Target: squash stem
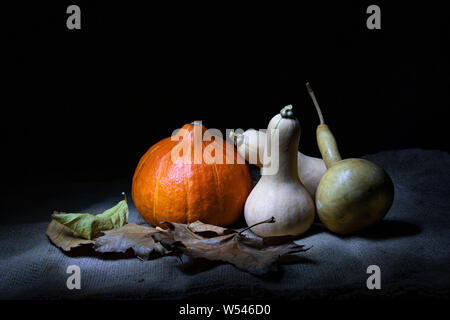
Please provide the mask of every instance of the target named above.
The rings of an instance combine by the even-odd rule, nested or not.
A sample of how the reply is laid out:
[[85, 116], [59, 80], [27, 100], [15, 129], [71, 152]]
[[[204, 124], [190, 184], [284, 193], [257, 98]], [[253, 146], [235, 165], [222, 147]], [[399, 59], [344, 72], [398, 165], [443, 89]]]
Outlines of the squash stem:
[[293, 106], [292, 105], [288, 105], [284, 107], [280, 112], [281, 117], [287, 119], [291, 119], [295, 118], [295, 116], [292, 110], [293, 108]]
[[238, 233], [239, 235], [248, 230], [249, 229], [250, 229], [258, 225], [266, 223], [275, 223], [275, 219], [276, 218], [272, 217], [271, 218], [254, 224], [253, 225], [246, 228], [242, 230]]
[[321, 110], [314, 93], [311, 86], [309, 82], [307, 82], [306, 85], [308, 92], [312, 99], [319, 117], [320, 121], [320, 124], [324, 124], [325, 123], [324, 120]]
[[320, 121], [320, 125], [318, 125], [316, 132], [317, 141], [320, 152], [325, 163], [327, 168], [329, 168], [336, 163], [342, 160], [342, 159], [338, 150], [336, 141], [328, 126], [324, 123], [324, 119], [321, 110], [311, 86], [307, 81], [306, 86], [308, 91], [312, 99], [319, 117]]

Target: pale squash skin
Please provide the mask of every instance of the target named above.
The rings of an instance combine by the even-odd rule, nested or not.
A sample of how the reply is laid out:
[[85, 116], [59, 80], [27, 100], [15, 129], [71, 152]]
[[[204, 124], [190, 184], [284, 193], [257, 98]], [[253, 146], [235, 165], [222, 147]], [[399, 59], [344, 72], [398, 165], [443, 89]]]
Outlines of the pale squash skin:
[[327, 125], [322, 124], [317, 127], [317, 139], [319, 147], [328, 169], [321, 179], [316, 192], [316, 206], [318, 215], [322, 223], [331, 231], [338, 234], [346, 235], [354, 233], [376, 224], [385, 216], [393, 203], [394, 195], [394, 187], [391, 179], [381, 167], [365, 159], [341, 159], [335, 140]]
[[296, 236], [301, 234], [308, 230], [313, 223], [315, 212], [314, 202], [310, 195], [302, 184], [298, 176], [298, 168], [297, 153], [300, 137], [300, 126], [297, 118], [285, 118], [278, 114], [269, 122], [268, 130], [272, 129], [276, 127], [279, 129], [279, 168], [277, 173], [273, 175], [265, 174], [268, 161], [266, 154], [263, 162], [265, 165], [261, 171], [261, 178], [248, 197], [245, 204], [244, 213], [246, 221], [249, 226], [274, 217], [276, 223], [268, 223], [257, 225], [251, 229], [254, 233], [262, 237], [275, 236], [285, 236], [287, 235]]
[[[251, 164], [261, 167], [263, 166], [261, 157], [259, 156], [264, 154], [266, 143], [266, 132], [260, 132], [254, 129], [249, 129], [241, 134], [236, 134], [232, 131], [230, 135], [232, 139], [233, 139], [239, 154]], [[298, 174], [302, 183], [312, 197], [314, 198], [319, 183], [321, 178], [327, 169], [323, 160], [319, 158], [311, 157], [300, 152], [298, 152]], [[252, 161], [256, 158], [256, 162]]]

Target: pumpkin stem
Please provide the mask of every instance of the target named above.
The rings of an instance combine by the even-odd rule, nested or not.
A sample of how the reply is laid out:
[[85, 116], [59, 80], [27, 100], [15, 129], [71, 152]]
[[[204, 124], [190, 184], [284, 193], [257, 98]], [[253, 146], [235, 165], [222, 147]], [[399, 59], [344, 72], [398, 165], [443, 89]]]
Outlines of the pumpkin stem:
[[127, 202], [127, 197], [125, 192], [122, 192], [122, 194], [124, 197], [125, 202]]
[[243, 233], [243, 232], [256, 226], [261, 224], [268, 223], [275, 223], [275, 219], [276, 218], [272, 217], [271, 218], [254, 224], [253, 225], [246, 228], [242, 230], [238, 233], [239, 235]]

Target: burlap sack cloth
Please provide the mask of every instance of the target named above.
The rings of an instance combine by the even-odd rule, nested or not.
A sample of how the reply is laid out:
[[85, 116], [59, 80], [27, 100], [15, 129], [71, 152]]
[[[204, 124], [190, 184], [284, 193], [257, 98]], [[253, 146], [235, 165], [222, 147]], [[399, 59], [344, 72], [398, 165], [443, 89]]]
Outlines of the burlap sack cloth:
[[[23, 194], [37, 201], [23, 201], [20, 196], [2, 202], [2, 224], [0, 228], [0, 299], [59, 299], [100, 298], [135, 299], [224, 298], [228, 297], [249, 299], [268, 298], [282, 299], [299, 298], [318, 298], [343, 299], [355, 297], [368, 297], [391, 298], [410, 296], [436, 298], [449, 297], [450, 284], [450, 156], [446, 152], [412, 149], [384, 152], [364, 157], [384, 167], [391, 177], [395, 185], [395, 200], [393, 206], [383, 222], [374, 230], [359, 236], [339, 237], [324, 230], [318, 222], [311, 230], [310, 235], [297, 242], [313, 247], [308, 252], [299, 254], [302, 260], [282, 266], [282, 271], [267, 278], [260, 278], [238, 270], [230, 265], [193, 265], [184, 258], [183, 264], [174, 256], [147, 261], [131, 258], [117, 260], [110, 257], [87, 256], [73, 257], [64, 254], [50, 243], [45, 234], [51, 213], [54, 209], [75, 212], [100, 212], [112, 206], [120, 200], [122, 190], [129, 193], [130, 181], [106, 181], [100, 183], [42, 186], [34, 190], [26, 190]], [[381, 268], [381, 290], [367, 290], [367, 267], [374, 264]], [[69, 265], [78, 265], [81, 269], [81, 290], [69, 290], [65, 284], [69, 275], [66, 271]], [[130, 222], [143, 223], [130, 200]]]

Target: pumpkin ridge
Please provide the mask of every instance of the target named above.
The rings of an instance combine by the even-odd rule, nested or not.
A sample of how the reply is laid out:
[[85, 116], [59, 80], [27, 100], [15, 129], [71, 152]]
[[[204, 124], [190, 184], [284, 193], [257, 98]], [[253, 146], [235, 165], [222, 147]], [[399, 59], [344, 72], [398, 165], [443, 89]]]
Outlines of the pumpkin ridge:
[[[182, 128], [186, 128], [186, 132], [183, 136], [182, 142], [189, 140], [190, 146], [189, 144], [190, 150], [190, 160], [189, 158], [190, 163], [184, 166], [184, 170], [185, 176], [190, 176], [192, 167], [195, 162], [195, 153], [193, 149], [194, 147], [194, 141], [192, 141], [194, 138], [193, 134], [194, 126], [191, 124], [187, 124]], [[189, 196], [191, 188], [191, 182], [189, 179], [185, 179], [184, 183], [186, 195], [186, 212], [185, 210], [186, 215], [187, 223], [193, 222], [191, 221], [190, 212], [190, 207], [189, 202], [190, 196]]]
[[217, 169], [217, 164], [214, 162], [212, 166], [214, 174], [217, 193], [216, 194], [219, 204], [219, 208], [220, 206], [221, 210], [224, 208], [223, 203], [223, 199], [220, 195], [222, 194], [222, 192], [219, 181], [219, 177]]
[[133, 179], [139, 175], [147, 160], [153, 153], [161, 148], [160, 145], [155, 145], [151, 147], [146, 151], [146, 152], [139, 162], [137, 167], [133, 176]]
[[[214, 175], [214, 177], [216, 188], [216, 193], [215, 193], [217, 201], [218, 201], [221, 212], [224, 208], [224, 199], [219, 195], [223, 195], [221, 185], [219, 180], [219, 176], [217, 166], [216, 160], [217, 158], [215, 153], [214, 157], [215, 160], [214, 160], [212, 164], [212, 171]], [[204, 145], [207, 145], [214, 144], [217, 146], [222, 148], [222, 163], [225, 159], [226, 155], [226, 142], [222, 140], [221, 143], [218, 141], [216, 141], [217, 137], [215, 137], [215, 139], [209, 143], [205, 142], [204, 141]], [[228, 165], [226, 164], [221, 164], [224, 165]], [[221, 219], [220, 216], [219, 219]], [[217, 219], [216, 222], [217, 224]]]
[[[243, 207], [252, 185], [250, 173], [247, 164], [242, 165], [230, 164], [224, 164], [214, 161], [206, 164], [204, 158], [200, 164], [193, 164], [192, 146], [194, 141], [201, 138], [194, 136], [193, 126], [187, 125], [183, 127], [187, 132], [175, 142], [169, 138], [161, 140], [155, 148], [145, 155], [136, 168], [132, 193], [138, 211], [145, 220], [152, 225], [158, 225], [160, 221], [171, 221], [181, 223], [192, 222], [197, 220], [218, 225], [226, 225], [236, 220], [242, 212]], [[172, 147], [181, 145], [188, 148], [187, 152], [190, 151], [191, 161], [187, 161], [190, 155], [184, 152], [181, 163], [172, 162], [170, 158], [172, 154]], [[226, 155], [229, 148], [234, 148], [221, 139], [219, 144], [216, 140], [211, 141]], [[203, 145], [210, 144], [204, 141]]]
[[158, 169], [158, 176], [156, 180], [155, 186], [155, 190], [153, 194], [153, 199], [154, 197], [153, 204], [153, 219], [157, 225], [159, 222], [160, 221], [156, 222], [156, 203], [158, 198], [157, 195], [159, 187], [161, 176], [164, 170], [163, 165], [164, 167], [164, 164], [166, 169], [168, 165], [169, 164], [165, 161], [167, 157], [171, 153], [169, 152], [161, 158], [160, 163]]
[[[190, 221], [189, 210], [190, 210], [189, 203], [189, 180], [185, 179], [184, 180], [184, 184], [186, 196], [186, 212], [187, 222], [192, 222]], [[186, 175], [186, 170], [190, 170], [189, 171], [188, 173], [190, 174], [191, 165], [186, 165], [185, 167], [184, 165], [184, 170], [185, 176], [189, 176], [190, 175]]]

